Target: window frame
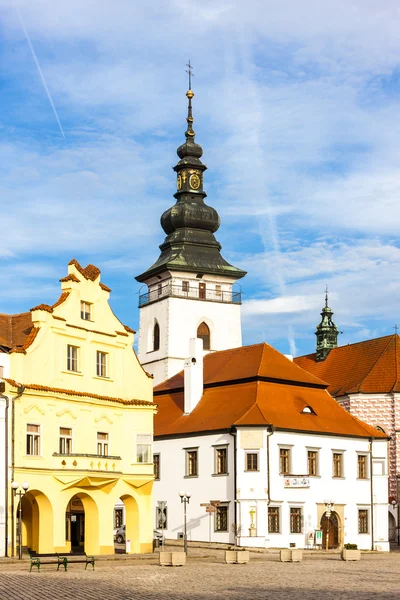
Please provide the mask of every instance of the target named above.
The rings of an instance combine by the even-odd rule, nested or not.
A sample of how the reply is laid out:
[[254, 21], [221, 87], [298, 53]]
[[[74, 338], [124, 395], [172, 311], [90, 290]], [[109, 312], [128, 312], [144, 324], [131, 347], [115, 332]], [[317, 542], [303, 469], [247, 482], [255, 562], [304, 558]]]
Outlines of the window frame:
[[[41, 456], [41, 439], [42, 429], [41, 424], [35, 423], [26, 423], [26, 444], [25, 448], [26, 452], [26, 456]], [[38, 428], [37, 432], [31, 432], [27, 430], [29, 426]], [[34, 451], [30, 452], [27, 450], [31, 449]], [[35, 447], [38, 450], [35, 453]], [[28, 441], [32, 438], [31, 442]]]
[[[215, 506], [214, 521], [214, 533], [225, 533], [229, 532], [229, 502], [221, 502], [219, 506]], [[221, 516], [223, 520], [226, 520], [226, 527], [222, 528], [220, 524]]]
[[[369, 479], [368, 457], [368, 453], [363, 452], [359, 452], [358, 454], [357, 452], [357, 479], [361, 480], [365, 480]], [[363, 467], [364, 471], [364, 475], [361, 474], [362, 469], [360, 469], [360, 458], [364, 459], [364, 463]]]
[[[260, 452], [251, 450], [245, 452], [245, 472], [259, 472], [259, 453]], [[253, 459], [252, 457], [249, 461], [249, 456], [255, 457], [256, 463], [256, 468], [254, 468], [251, 464], [249, 469], [249, 464]]]
[[155, 320], [153, 328], [153, 346], [152, 351], [154, 352], [159, 350], [160, 348], [160, 326], [157, 320]]
[[[109, 378], [109, 353], [105, 352], [101, 350], [96, 350], [96, 375], [97, 377], [105, 379], [105, 378]], [[103, 358], [104, 356], [104, 365], [100, 359], [98, 358]]]
[[[211, 332], [210, 328], [206, 322], [202, 321], [198, 326], [196, 332], [196, 336], [197, 338], [202, 340], [203, 342], [203, 350], [210, 350], [211, 348]], [[203, 332], [200, 331], [201, 327], [203, 330]]]
[[[281, 532], [281, 507], [279, 506], [268, 506], [268, 512], [267, 516], [268, 524], [268, 533], [271, 534], [280, 534]], [[271, 528], [271, 523], [273, 522], [273, 518], [277, 523], [277, 527]], [[277, 511], [273, 513], [272, 511]]]
[[[69, 455], [73, 453], [73, 431], [72, 427], [67, 427], [59, 426], [59, 454], [64, 455]], [[65, 448], [67, 451], [67, 446], [70, 445], [70, 450], [69, 452], [65, 451], [63, 453], [62, 448], [62, 442], [66, 443], [65, 444]], [[70, 435], [62, 434], [61, 431], [63, 429], [67, 429], [71, 432]], [[70, 442], [70, 444], [67, 443]]]
[[[368, 508], [358, 508], [357, 519], [358, 517], [358, 534], [362, 535], [365, 534], [369, 534], [370, 527], [369, 524], [370, 519], [369, 516], [369, 512], [370, 512]], [[366, 513], [361, 517], [360, 513]]]
[[[332, 478], [339, 479], [343, 479], [344, 477], [344, 454], [342, 451], [338, 451], [332, 450]], [[338, 469], [337, 468], [338, 464], [340, 467], [340, 474]], [[339, 457], [339, 460], [335, 460], [335, 457]]]
[[[109, 432], [103, 431], [97, 431], [96, 439], [97, 441], [97, 456], [106, 457], [110, 455], [109, 452], [109, 443], [110, 441]], [[103, 435], [107, 436], [107, 437], [103, 439], [99, 438], [99, 435]]]
[[[67, 344], [67, 371], [71, 373], [79, 373], [80, 351], [80, 347], [71, 344]], [[76, 356], [72, 356], [74, 355], [74, 351], [76, 351]], [[72, 367], [74, 366], [77, 368], [69, 368]], [[70, 350], [71, 352], [72, 350], [71, 355], [70, 354]]]
[[[228, 445], [220, 445], [222, 446], [218, 446], [214, 447], [214, 475], [218, 475], [219, 476], [224, 475], [228, 475]], [[222, 462], [226, 463], [225, 464], [225, 470], [220, 470], [220, 460], [219, 453], [221, 452], [225, 452], [225, 457]]]
[[[81, 319], [85, 321], [93, 321], [92, 316], [92, 308], [93, 304], [83, 300], [81, 300], [80, 305], [80, 309]], [[88, 311], [87, 309], [88, 306]]]
[[[283, 446], [279, 448], [279, 471], [280, 475], [290, 475], [291, 473], [291, 447]], [[282, 468], [286, 465], [282, 463], [287, 463], [287, 469]], [[282, 456], [285, 451], [288, 454], [284, 457]]]
[[303, 511], [302, 507], [294, 506], [289, 506], [289, 510], [290, 534], [303, 534]]
[[[319, 449], [307, 448], [307, 472], [308, 476], [313, 477], [318, 477], [319, 475]], [[315, 473], [312, 473], [310, 467], [310, 454], [315, 454], [315, 455], [314, 459], [312, 459], [315, 464]]]
[[[185, 448], [185, 478], [193, 478], [199, 476], [199, 448], [193, 447], [195, 448]], [[191, 457], [192, 453], [195, 458], [194, 462], [195, 466], [194, 472], [191, 472], [193, 466]]]
[[160, 453], [153, 453], [154, 479], [157, 481], [161, 480], [160, 479], [160, 468], [161, 464], [160, 457]]
[[[153, 438], [152, 434], [146, 433], [136, 433], [136, 463], [141, 464], [151, 464], [153, 461], [152, 452]], [[148, 460], [144, 460], [145, 457]]]
[[188, 294], [189, 292], [189, 281], [187, 280], [182, 280], [182, 292]]

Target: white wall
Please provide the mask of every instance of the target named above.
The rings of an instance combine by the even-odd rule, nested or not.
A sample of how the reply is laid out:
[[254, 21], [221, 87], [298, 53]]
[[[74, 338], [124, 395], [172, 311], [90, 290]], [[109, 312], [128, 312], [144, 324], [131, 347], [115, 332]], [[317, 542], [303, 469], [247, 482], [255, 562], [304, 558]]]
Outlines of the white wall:
[[[5, 451], [6, 437], [5, 422], [6, 400], [0, 397], [0, 556], [5, 556], [5, 534], [6, 518], [5, 509], [7, 489], [5, 482]], [[9, 367], [10, 363], [8, 354], [0, 353], [0, 367], [2, 371], [2, 376], [8, 378], [9, 376]]]
[[[341, 541], [355, 543], [362, 549], [371, 549], [371, 485], [368, 455], [368, 479], [357, 479], [357, 453], [369, 454], [369, 441], [364, 439], [284, 432], [274, 432], [270, 437], [270, 486], [268, 494], [268, 475], [267, 432], [265, 428], [242, 428], [237, 431], [237, 523], [243, 526], [241, 544], [245, 546], [272, 547], [288, 547], [290, 543], [295, 543], [297, 547], [307, 547], [307, 534], [320, 527], [320, 520], [325, 510], [325, 500], [333, 500], [339, 514], [343, 514]], [[192, 497], [188, 506], [188, 540], [210, 541], [209, 526], [209, 516], [200, 504], [214, 500], [229, 501], [229, 532], [215, 534], [212, 520], [211, 541], [230, 543], [234, 541], [231, 525], [234, 521], [234, 484], [233, 435], [221, 434], [155, 441], [154, 452], [160, 454], [161, 474], [160, 481], [155, 481], [154, 492], [155, 503], [159, 500], [168, 500], [168, 526], [166, 538], [176, 539], [178, 532], [183, 531], [183, 511], [178, 494], [180, 490], [191, 493]], [[388, 537], [388, 504], [387, 441], [375, 441], [373, 445], [373, 459], [374, 547], [381, 550], [389, 550]], [[279, 449], [281, 445], [291, 449], [291, 475], [307, 475], [307, 449], [318, 449], [318, 475], [309, 479], [309, 487], [286, 488], [284, 484], [285, 476], [279, 473]], [[228, 443], [229, 476], [214, 476], [214, 445]], [[185, 448], [197, 448], [199, 453], [199, 476], [195, 478], [185, 477]], [[303, 525], [302, 533], [296, 534], [290, 533], [290, 507], [302, 508]], [[280, 507], [280, 533], [268, 533], [268, 505]], [[332, 450], [343, 452], [344, 478], [332, 478]], [[247, 451], [259, 452], [259, 470], [255, 472], [245, 472], [245, 455]], [[358, 534], [358, 509], [369, 510], [369, 533]], [[253, 507], [255, 511], [256, 537], [250, 537], [250, 511]]]

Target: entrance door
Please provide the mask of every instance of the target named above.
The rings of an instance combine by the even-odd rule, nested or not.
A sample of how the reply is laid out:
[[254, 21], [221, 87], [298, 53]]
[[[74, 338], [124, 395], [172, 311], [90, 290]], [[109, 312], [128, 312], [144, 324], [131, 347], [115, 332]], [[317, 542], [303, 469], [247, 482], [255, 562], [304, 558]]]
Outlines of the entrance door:
[[323, 547], [325, 550], [326, 546], [327, 539], [328, 537], [328, 549], [333, 549], [339, 547], [339, 531], [338, 518], [336, 512], [332, 512], [329, 519], [327, 518], [326, 513], [322, 516], [321, 521], [321, 527], [323, 534]]
[[78, 551], [82, 551], [84, 546], [84, 526], [85, 516], [83, 512], [81, 513], [71, 513], [71, 550], [74, 552]]
[[206, 297], [206, 285], [204, 282], [200, 282], [199, 285], [199, 298], [201, 299], [205, 299]]

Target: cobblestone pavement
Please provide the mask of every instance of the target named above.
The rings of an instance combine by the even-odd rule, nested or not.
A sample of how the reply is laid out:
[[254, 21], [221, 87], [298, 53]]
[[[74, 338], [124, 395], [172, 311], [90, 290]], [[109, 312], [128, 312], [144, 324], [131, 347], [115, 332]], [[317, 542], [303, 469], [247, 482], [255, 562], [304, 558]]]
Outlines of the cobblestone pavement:
[[182, 600], [352, 600], [400, 600], [400, 553], [394, 553], [389, 555], [363, 555], [360, 562], [342, 562], [338, 556], [305, 556], [302, 563], [279, 563], [277, 554], [253, 555], [248, 565], [225, 565], [218, 554], [213, 560], [208, 554], [193, 556], [185, 567], [160, 567], [154, 563], [154, 556], [146, 560], [120, 561], [98, 561], [95, 570], [84, 570], [83, 565], [72, 565], [67, 573], [63, 571], [57, 572], [55, 565], [44, 567], [42, 572], [28, 572], [29, 563], [0, 564], [0, 600], [7, 600]]

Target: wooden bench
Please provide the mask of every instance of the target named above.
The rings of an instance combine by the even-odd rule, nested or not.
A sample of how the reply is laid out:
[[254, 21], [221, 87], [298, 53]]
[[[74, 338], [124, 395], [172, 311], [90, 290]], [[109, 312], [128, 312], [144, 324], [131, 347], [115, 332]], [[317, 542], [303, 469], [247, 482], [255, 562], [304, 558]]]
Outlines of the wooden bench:
[[34, 554], [29, 551], [30, 561], [30, 568], [29, 572], [31, 572], [33, 567], [37, 567], [39, 573], [40, 571], [40, 567], [44, 565], [57, 565], [57, 572], [62, 565], [67, 572], [67, 560], [64, 556], [57, 554]]
[[64, 561], [65, 570], [67, 570], [67, 565], [70, 564], [80, 563], [85, 564], [85, 571], [87, 568], [87, 566], [91, 564], [94, 571], [95, 561], [95, 556], [88, 556], [85, 552], [78, 554], [58, 554], [60, 561]]

